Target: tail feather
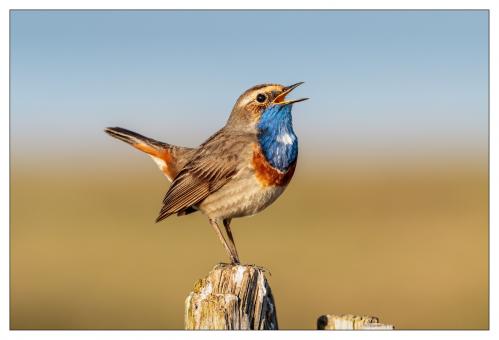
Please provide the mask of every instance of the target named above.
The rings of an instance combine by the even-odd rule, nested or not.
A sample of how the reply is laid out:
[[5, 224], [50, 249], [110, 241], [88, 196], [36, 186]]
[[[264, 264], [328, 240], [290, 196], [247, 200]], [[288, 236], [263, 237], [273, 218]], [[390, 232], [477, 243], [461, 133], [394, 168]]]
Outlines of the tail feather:
[[111, 136], [127, 143], [139, 150], [149, 154], [156, 163], [160, 169], [171, 182], [180, 170], [187, 162], [192, 154], [194, 149], [175, 146], [152, 139], [126, 129], [118, 127], [105, 128], [105, 132]]
[[151, 138], [146, 137], [130, 130], [118, 127], [111, 128], [106, 128], [104, 131], [113, 137], [123, 141], [134, 146], [137, 144], [145, 143], [153, 147], [160, 148], [167, 148], [171, 147], [169, 144], [158, 141]]

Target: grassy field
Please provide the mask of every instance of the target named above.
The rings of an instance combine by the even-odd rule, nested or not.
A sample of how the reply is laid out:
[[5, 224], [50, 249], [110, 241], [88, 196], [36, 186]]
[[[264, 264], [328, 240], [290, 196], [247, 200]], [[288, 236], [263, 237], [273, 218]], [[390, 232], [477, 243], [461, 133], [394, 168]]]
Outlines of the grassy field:
[[[488, 184], [486, 163], [465, 161], [422, 167], [404, 165], [324, 167], [318, 171], [301, 164], [285, 194], [271, 207], [257, 216], [233, 221], [233, 229], [242, 261], [262, 265], [271, 271], [270, 282], [276, 301], [280, 327], [284, 329], [314, 329], [317, 316], [328, 313], [373, 314], [401, 329], [488, 329]], [[51, 161], [30, 164], [14, 159], [11, 174], [11, 327], [17, 329], [183, 329], [183, 302], [197, 279], [205, 275], [216, 263], [227, 260], [222, 247], [203, 215], [195, 214], [181, 218], [173, 217], [159, 224], [154, 223], [168, 181], [142, 155], [134, 154], [127, 159], [95, 161], [91, 167], [82, 162], [61, 161], [56, 168]]]

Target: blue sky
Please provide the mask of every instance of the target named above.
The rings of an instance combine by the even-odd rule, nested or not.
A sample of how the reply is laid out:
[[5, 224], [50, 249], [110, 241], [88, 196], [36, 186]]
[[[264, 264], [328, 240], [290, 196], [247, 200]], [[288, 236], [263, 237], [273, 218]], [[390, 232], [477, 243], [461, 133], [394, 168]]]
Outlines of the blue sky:
[[256, 84], [267, 82], [289, 84], [300, 81], [307, 82], [294, 93], [296, 97], [311, 97], [309, 101], [295, 105], [293, 111], [295, 128], [303, 148], [328, 154], [358, 150], [375, 153], [380, 152], [459, 153], [486, 149], [488, 122], [488, 13], [484, 11], [268, 11], [184, 11], [78, 11], [13, 11], [11, 15], [11, 135], [14, 153], [32, 152], [34, 145], [41, 152], [48, 152], [47, 146], [57, 144], [60, 152], [77, 150], [107, 153], [114, 146], [101, 130], [107, 126], [122, 126], [174, 144], [197, 145], [224, 124], [237, 97], [246, 89]]

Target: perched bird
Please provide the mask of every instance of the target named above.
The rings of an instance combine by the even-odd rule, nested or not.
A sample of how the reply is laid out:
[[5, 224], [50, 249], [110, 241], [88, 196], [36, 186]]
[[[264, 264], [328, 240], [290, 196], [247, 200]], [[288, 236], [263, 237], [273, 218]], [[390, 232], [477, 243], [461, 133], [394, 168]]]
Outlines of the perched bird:
[[[119, 127], [107, 128], [105, 131], [112, 136], [128, 143], [151, 156], [164, 174], [172, 183], [163, 200], [163, 206], [156, 220], [158, 222], [174, 214], [185, 215], [199, 210], [206, 215], [230, 258], [232, 263], [240, 263], [230, 225], [233, 218], [253, 215], [261, 211], [271, 204], [282, 194], [292, 177], [295, 169], [298, 153], [298, 140], [293, 130], [291, 112], [292, 104], [309, 99], [286, 100], [286, 96], [303, 82], [287, 86], [272, 84], [257, 85], [244, 92], [236, 101], [226, 125], [197, 148], [190, 148], [166, 144]], [[227, 240], [221, 230], [222, 224], [227, 235]]]

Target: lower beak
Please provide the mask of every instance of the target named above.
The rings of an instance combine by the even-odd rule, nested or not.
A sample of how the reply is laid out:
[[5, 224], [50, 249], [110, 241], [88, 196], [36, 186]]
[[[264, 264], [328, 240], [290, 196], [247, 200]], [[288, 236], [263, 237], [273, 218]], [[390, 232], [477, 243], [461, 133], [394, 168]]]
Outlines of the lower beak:
[[281, 105], [287, 105], [303, 101], [310, 99], [308, 98], [304, 98], [293, 100], [285, 100], [286, 95], [288, 94], [296, 88], [304, 83], [305, 82], [301, 82], [294, 84], [284, 88], [282, 93], [277, 96], [274, 100], [273, 103]]

